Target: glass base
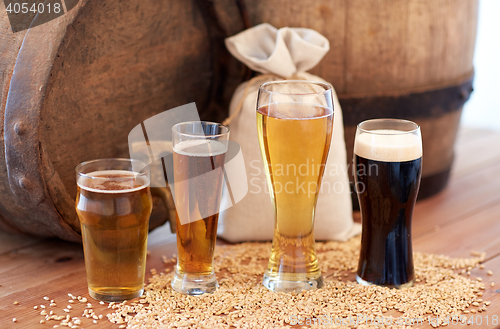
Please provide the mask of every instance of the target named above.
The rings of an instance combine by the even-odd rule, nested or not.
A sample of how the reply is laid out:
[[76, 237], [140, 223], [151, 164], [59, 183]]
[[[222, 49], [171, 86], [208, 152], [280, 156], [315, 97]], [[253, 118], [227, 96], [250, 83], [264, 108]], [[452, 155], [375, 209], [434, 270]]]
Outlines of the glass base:
[[218, 284], [217, 279], [214, 273], [207, 275], [201, 275], [184, 273], [184, 274], [179, 273], [176, 268], [173, 280], [171, 285], [173, 290], [180, 293], [187, 295], [201, 295], [207, 293], [212, 293], [218, 288]]
[[268, 289], [275, 292], [283, 292], [288, 293], [295, 292], [299, 293], [305, 290], [312, 290], [320, 288], [323, 286], [323, 278], [320, 271], [315, 277], [311, 277], [306, 274], [288, 273], [280, 273], [277, 275], [272, 275], [267, 269], [263, 278], [263, 285]]
[[407, 288], [412, 287], [415, 281], [414, 279], [406, 283], [399, 285], [380, 285], [373, 283], [367, 281], [363, 279], [357, 274], [356, 275], [356, 280], [359, 284], [367, 286], [370, 285], [376, 285], [391, 288], [401, 289], [402, 288]]
[[91, 297], [99, 301], [110, 302], [120, 302], [138, 297], [142, 295], [144, 291], [144, 288], [134, 292], [130, 292], [130, 290], [125, 291], [121, 293], [119, 290], [115, 289], [111, 292], [107, 292], [104, 290], [100, 292], [97, 292], [89, 288], [88, 290]]

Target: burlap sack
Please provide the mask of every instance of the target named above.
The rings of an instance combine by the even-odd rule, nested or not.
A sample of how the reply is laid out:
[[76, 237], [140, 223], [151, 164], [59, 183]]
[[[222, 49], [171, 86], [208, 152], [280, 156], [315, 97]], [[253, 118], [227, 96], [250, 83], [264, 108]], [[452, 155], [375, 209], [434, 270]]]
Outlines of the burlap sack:
[[[305, 72], [315, 66], [329, 50], [329, 41], [316, 31], [303, 28], [283, 28], [279, 30], [268, 24], [261, 24], [227, 39], [226, 45], [231, 54], [252, 69], [264, 74], [240, 85], [234, 93], [230, 106], [230, 116], [226, 122], [231, 127], [230, 139], [239, 144], [244, 158], [249, 186], [248, 193], [240, 202], [220, 213], [219, 236], [231, 242], [272, 240], [274, 227], [274, 217], [257, 137], [256, 112], [257, 93], [260, 85], [268, 80], [299, 79], [314, 81], [325, 81], [320, 78]], [[315, 236], [317, 240], [345, 240], [361, 232], [361, 226], [352, 220], [352, 207], [347, 172], [348, 168], [346, 158], [342, 113], [337, 97], [334, 91], [334, 130], [321, 191], [318, 199], [315, 218]], [[229, 197], [224, 193], [222, 204], [230, 202]]]

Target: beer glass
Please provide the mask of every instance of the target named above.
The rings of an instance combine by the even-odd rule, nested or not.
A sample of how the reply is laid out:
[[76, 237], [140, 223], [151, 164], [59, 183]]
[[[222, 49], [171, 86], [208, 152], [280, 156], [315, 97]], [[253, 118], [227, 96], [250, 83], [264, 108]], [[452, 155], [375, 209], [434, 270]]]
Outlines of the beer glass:
[[197, 295], [214, 292], [218, 285], [213, 266], [214, 251], [216, 240], [218, 216], [223, 184], [225, 156], [228, 148], [229, 127], [217, 123], [193, 121], [180, 123], [172, 127], [174, 183], [174, 199], [177, 213], [176, 220], [177, 244], [177, 262], [172, 287], [177, 292], [190, 295]]
[[422, 143], [420, 129], [418, 125], [410, 121], [393, 119], [376, 119], [363, 122], [358, 125], [354, 144], [355, 183], [362, 219], [362, 236], [359, 263], [357, 271], [357, 281], [361, 284], [372, 284], [398, 288], [411, 287], [415, 280], [412, 252], [411, 227], [413, 209], [416, 201], [420, 183], [422, 163]]
[[272, 250], [267, 269], [264, 274], [263, 283], [269, 290], [279, 292], [298, 292], [322, 287], [323, 281], [315, 250], [314, 227], [314, 213], [332, 137], [333, 125], [333, 110], [332, 87], [328, 83], [290, 80], [269, 82], [262, 85], [259, 90], [257, 104], [257, 117], [258, 137], [271, 199], [274, 210], [275, 223]]
[[82, 163], [76, 167], [77, 192], [76, 203], [76, 210], [80, 220], [89, 293], [95, 299], [105, 301], [120, 301], [137, 297], [143, 294], [146, 259], [149, 219], [152, 209], [152, 200], [150, 190], [150, 170], [148, 165], [137, 160], [125, 159], [102, 159]]

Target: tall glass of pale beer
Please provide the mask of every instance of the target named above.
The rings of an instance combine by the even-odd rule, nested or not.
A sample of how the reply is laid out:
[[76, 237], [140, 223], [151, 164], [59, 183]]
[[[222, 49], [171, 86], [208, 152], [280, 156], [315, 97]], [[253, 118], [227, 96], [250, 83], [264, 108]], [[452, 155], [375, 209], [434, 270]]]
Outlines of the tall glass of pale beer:
[[331, 85], [321, 82], [299, 81], [288, 80], [268, 82], [262, 85], [259, 90], [257, 104], [257, 122], [259, 143], [271, 199], [274, 210], [275, 223], [272, 250], [267, 269], [264, 274], [263, 283], [269, 290], [279, 292], [298, 292], [322, 287], [323, 281], [315, 249], [314, 226], [314, 213], [330, 146], [333, 129], [333, 102]]
[[416, 123], [410, 121], [394, 119], [375, 119], [361, 122], [357, 128], [354, 147], [355, 185], [360, 207], [362, 220], [362, 236], [359, 263], [357, 271], [357, 281], [361, 284], [372, 284], [397, 288], [411, 287], [415, 280], [412, 249], [411, 230], [413, 209], [415, 204], [420, 184], [422, 165], [422, 142], [420, 128]]
[[223, 184], [225, 156], [228, 148], [229, 128], [221, 124], [201, 121], [179, 123], [172, 127], [174, 182], [174, 198], [177, 215], [176, 220], [177, 246], [177, 264], [172, 282], [172, 287], [175, 291], [189, 295], [197, 295], [214, 292], [218, 285], [213, 266], [214, 250], [216, 241], [218, 218]]
[[152, 210], [152, 200], [150, 190], [150, 170], [147, 164], [137, 160], [125, 159], [102, 159], [82, 163], [76, 167], [77, 192], [76, 203], [76, 210], [80, 219], [88, 286], [90, 296], [98, 300], [107, 301], [120, 301], [137, 297], [143, 293], [146, 262], [147, 242], [150, 215]]

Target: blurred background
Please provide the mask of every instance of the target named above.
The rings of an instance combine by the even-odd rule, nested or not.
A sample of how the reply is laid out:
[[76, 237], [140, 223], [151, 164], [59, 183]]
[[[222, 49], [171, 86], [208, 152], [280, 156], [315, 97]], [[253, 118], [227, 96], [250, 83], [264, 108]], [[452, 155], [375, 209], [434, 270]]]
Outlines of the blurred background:
[[469, 101], [465, 104], [461, 122], [462, 126], [487, 128], [496, 130], [500, 130], [500, 101], [499, 92], [500, 66], [500, 21], [499, 17], [500, 9], [500, 1], [496, 0], [481, 0], [479, 4], [479, 13], [478, 28], [474, 59], [475, 75], [474, 86], [474, 90]]

